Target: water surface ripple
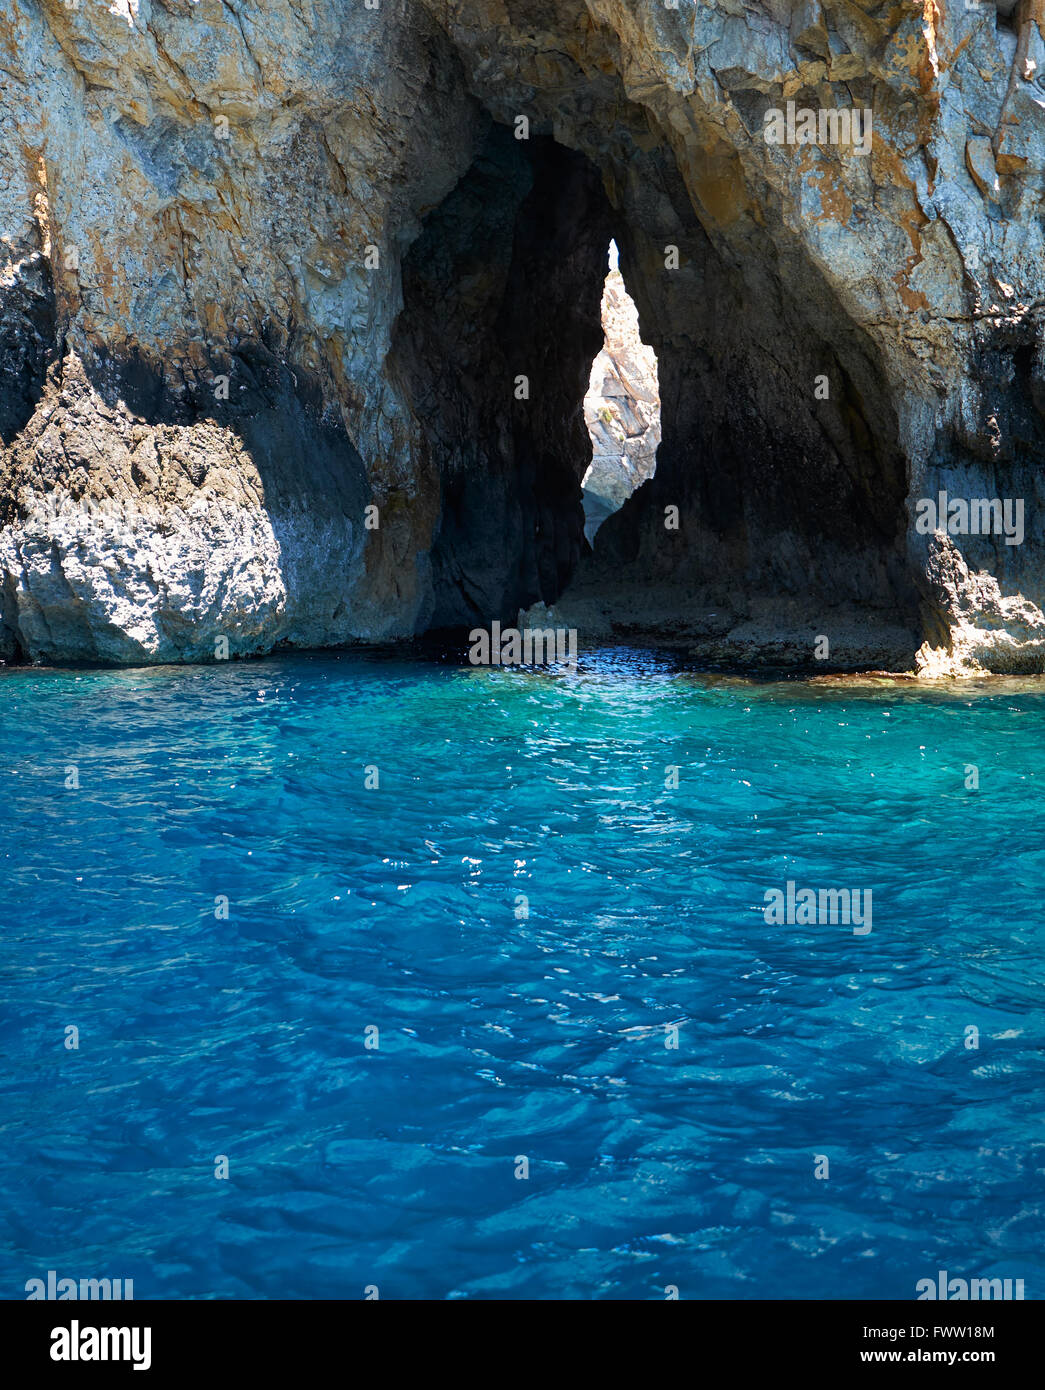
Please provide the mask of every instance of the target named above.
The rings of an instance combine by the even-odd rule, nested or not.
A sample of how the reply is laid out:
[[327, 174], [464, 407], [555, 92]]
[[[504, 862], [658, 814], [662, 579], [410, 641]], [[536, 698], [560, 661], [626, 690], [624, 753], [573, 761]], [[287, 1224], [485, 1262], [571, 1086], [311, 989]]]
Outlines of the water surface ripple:
[[[1028, 1299], [1045, 1292], [1045, 1147], [1041, 1093], [1045, 1000], [1042, 686], [741, 682], [683, 673], [656, 655], [607, 650], [574, 674], [476, 670], [377, 653], [290, 656], [204, 668], [121, 671], [11, 671], [0, 678], [4, 899], [0, 948], [0, 1296], [19, 1299], [32, 1276], [133, 1277], [136, 1297], [363, 1297], [555, 1298], [771, 1297], [912, 1299], [921, 1277], [1023, 1277]], [[763, 893], [786, 884], [873, 890], [873, 932], [861, 938], [842, 925], [767, 926]], [[229, 1181], [214, 1178], [216, 1156], [229, 1157]], [[966, 765], [977, 765], [980, 789], [966, 790]]]

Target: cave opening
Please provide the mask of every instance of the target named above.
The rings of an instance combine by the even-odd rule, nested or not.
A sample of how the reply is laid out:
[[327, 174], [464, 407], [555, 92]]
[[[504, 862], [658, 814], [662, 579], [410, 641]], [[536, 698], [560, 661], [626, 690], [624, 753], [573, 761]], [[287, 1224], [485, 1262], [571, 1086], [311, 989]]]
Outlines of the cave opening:
[[585, 421], [592, 447], [592, 460], [582, 480], [585, 537], [591, 545], [602, 522], [619, 510], [637, 488], [654, 475], [661, 432], [658, 366], [655, 350], [641, 338], [638, 310], [625, 285], [616, 242], [611, 240], [601, 305], [602, 347], [593, 362], [584, 404]]
[[600, 173], [591, 161], [545, 135], [518, 141], [511, 130], [492, 121], [471, 165], [442, 203], [430, 211], [403, 261], [403, 306], [394, 331], [390, 361], [419, 426], [420, 456], [434, 478], [431, 556], [432, 604], [423, 626], [429, 631], [467, 630], [495, 619], [512, 624], [522, 608], [555, 602], [571, 579], [585, 548], [581, 481], [592, 455], [582, 407], [593, 361], [603, 341], [600, 313], [613, 218]]
[[[423, 564], [429, 593], [415, 626], [426, 633], [463, 633], [496, 620], [509, 626], [540, 603], [585, 632], [642, 632], [697, 644], [727, 660], [756, 650], [798, 661], [827, 628], [842, 661], [883, 667], [911, 645], [916, 599], [904, 561], [906, 476], [895, 414], [871, 344], [851, 323], [814, 266], [776, 251], [758, 227], [735, 255], [698, 222], [666, 161], [648, 163], [639, 192], [616, 189], [613, 204], [596, 163], [545, 134], [523, 141], [492, 120], [459, 182], [426, 216], [402, 263], [402, 308], [393, 334], [390, 369], [411, 407], [431, 538]], [[627, 329], [631, 340], [621, 349], [607, 336], [606, 299]]]

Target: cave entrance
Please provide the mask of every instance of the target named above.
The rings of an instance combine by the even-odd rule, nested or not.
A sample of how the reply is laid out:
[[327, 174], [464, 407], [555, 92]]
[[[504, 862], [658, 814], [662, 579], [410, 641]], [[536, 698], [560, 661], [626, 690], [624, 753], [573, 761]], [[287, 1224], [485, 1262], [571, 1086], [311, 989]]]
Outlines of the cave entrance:
[[651, 203], [622, 187], [611, 205], [603, 174], [587, 156], [542, 133], [519, 141], [509, 127], [490, 121], [457, 184], [430, 210], [402, 259], [402, 304], [385, 368], [407, 410], [423, 493], [415, 507], [421, 544], [419, 630], [467, 632], [496, 620], [507, 627], [538, 604], [558, 608], [564, 625], [595, 633], [644, 633], [689, 643], [714, 659], [813, 660], [813, 638], [829, 635], [832, 661], [865, 668], [906, 669], [917, 605], [906, 559], [907, 468], [896, 413], [876, 346], [853, 322], [814, 266], [787, 261], [764, 228], [726, 256], [690, 210], [688, 191], [663, 162], [645, 171], [669, 201]]
[[534, 603], [554, 604], [570, 582], [586, 550], [581, 480], [593, 455], [582, 408], [593, 361], [604, 340], [599, 315], [615, 218], [598, 169], [587, 157], [542, 134], [520, 141], [510, 128], [491, 122], [469, 167], [441, 203], [431, 209], [402, 260], [402, 309], [395, 323], [387, 370], [410, 407], [430, 495], [433, 535], [428, 550], [432, 601], [421, 623], [429, 631], [470, 629], [497, 620], [510, 625]]
[[593, 362], [584, 405], [584, 417], [592, 447], [592, 460], [582, 480], [585, 536], [591, 546], [602, 522], [619, 510], [637, 488], [654, 475], [661, 432], [658, 366], [654, 350], [641, 339], [638, 312], [620, 272], [617, 243], [611, 240], [601, 304], [603, 345]]

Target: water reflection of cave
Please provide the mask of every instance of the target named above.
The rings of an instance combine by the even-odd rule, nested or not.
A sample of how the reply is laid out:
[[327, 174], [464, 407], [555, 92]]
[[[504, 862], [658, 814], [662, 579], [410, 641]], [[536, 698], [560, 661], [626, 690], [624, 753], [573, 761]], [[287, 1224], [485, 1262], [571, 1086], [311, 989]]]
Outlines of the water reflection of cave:
[[639, 486], [654, 474], [661, 433], [658, 376], [656, 354], [640, 337], [637, 308], [628, 293], [618, 266], [617, 243], [610, 241], [609, 264], [602, 300], [603, 347], [593, 362], [588, 390], [584, 402], [585, 421], [592, 444], [592, 461], [582, 481], [586, 536], [590, 545], [601, 523], [618, 510]]

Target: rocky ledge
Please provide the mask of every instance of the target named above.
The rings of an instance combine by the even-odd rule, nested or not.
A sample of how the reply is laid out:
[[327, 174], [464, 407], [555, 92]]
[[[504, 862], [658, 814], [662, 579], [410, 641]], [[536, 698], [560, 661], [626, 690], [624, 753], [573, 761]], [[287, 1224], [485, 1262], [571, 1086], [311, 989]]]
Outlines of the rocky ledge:
[[[949, 0], [260, 0], [7, 0], [0, 36], [0, 654], [9, 659], [162, 662], [402, 636], [513, 618], [521, 607], [558, 603], [596, 630], [672, 633], [719, 658], [800, 663], [826, 637], [832, 665], [951, 672], [1045, 670], [1045, 245], [1045, 0], [1000, 5]], [[662, 435], [655, 472], [587, 544], [580, 482], [592, 459], [582, 404], [601, 337], [599, 310], [610, 238], [659, 367]], [[1021, 502], [1020, 539], [1000, 518]]]

